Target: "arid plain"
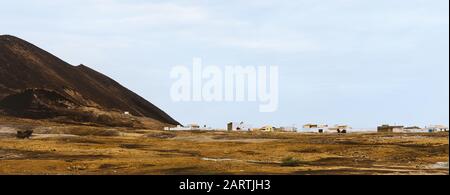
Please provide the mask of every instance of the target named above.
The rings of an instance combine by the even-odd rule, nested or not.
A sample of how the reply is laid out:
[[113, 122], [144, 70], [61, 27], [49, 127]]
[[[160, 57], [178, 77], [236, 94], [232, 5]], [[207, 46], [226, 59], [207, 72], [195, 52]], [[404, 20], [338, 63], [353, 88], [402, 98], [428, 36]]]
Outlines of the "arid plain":
[[[350, 174], [444, 174], [449, 175], [449, 133], [364, 133], [330, 134], [274, 132], [229, 132], [211, 131], [173, 132], [142, 129], [113, 128], [98, 126], [61, 124], [47, 121], [39, 121], [0, 117], [0, 174], [83, 174], [150, 174], [154, 175], [193, 174], [239, 174], [246, 175], [269, 174], [323, 175]], [[16, 131], [20, 129], [33, 129], [34, 133], [30, 139], [16, 139]]]

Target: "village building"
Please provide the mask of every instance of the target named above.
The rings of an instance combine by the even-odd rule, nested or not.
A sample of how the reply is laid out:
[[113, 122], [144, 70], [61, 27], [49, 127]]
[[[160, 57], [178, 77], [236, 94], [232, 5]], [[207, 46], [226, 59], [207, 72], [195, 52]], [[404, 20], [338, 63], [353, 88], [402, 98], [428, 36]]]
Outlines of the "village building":
[[403, 132], [416, 133], [428, 132], [428, 130], [424, 128], [418, 127], [420, 126], [407, 126], [409, 127], [404, 127], [403, 130]]
[[307, 132], [317, 132], [322, 133], [328, 130], [328, 125], [324, 124], [317, 124], [309, 123], [304, 125], [303, 124], [303, 128], [302, 131]]
[[272, 132], [276, 129], [274, 127], [270, 125], [266, 125], [266, 126], [260, 128], [259, 130], [262, 131], [268, 132]]
[[409, 127], [404, 127], [405, 130], [418, 130], [423, 129], [418, 126], [407, 126]]
[[170, 131], [188, 131], [192, 130], [191, 127], [185, 127], [181, 125], [177, 125], [176, 127], [166, 127], [163, 129]]
[[200, 125], [196, 124], [190, 124], [187, 126], [193, 129], [193, 130], [197, 130], [200, 129]]
[[349, 129], [350, 129], [352, 128], [348, 125], [343, 124], [339, 125], [335, 125], [332, 127], [330, 127], [324, 130], [325, 132], [332, 133], [347, 133]]
[[404, 132], [404, 126], [393, 126], [385, 124], [385, 125], [378, 126], [377, 128], [377, 132], [381, 133], [400, 132]]
[[285, 127], [276, 128], [277, 131], [293, 132], [297, 132], [298, 129], [296, 127], [292, 126], [291, 127], [287, 126]]
[[302, 128], [307, 129], [318, 128], [318, 125], [316, 124], [306, 124], [302, 126], [304, 127]]
[[325, 124], [315, 124], [309, 123], [304, 125], [303, 126], [304, 129], [309, 129], [322, 128], [326, 128], [329, 126]]
[[433, 125], [429, 127], [427, 127], [427, 128], [429, 132], [448, 132], [449, 130], [450, 129], [446, 126], [442, 125]]
[[229, 122], [227, 125], [227, 131], [251, 131], [251, 127], [243, 122]]
[[336, 125], [333, 127], [339, 130], [347, 130], [352, 128], [348, 125], [342, 124], [340, 125]]
[[165, 127], [164, 130], [173, 131], [208, 131], [213, 129], [205, 125], [201, 127], [200, 125], [196, 124], [190, 124], [186, 126], [177, 125], [176, 127]]

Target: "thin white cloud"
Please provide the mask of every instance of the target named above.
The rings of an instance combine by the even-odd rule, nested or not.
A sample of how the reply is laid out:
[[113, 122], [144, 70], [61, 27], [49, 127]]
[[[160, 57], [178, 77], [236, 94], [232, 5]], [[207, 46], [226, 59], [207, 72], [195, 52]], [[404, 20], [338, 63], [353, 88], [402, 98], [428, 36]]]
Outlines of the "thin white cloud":
[[290, 39], [273, 38], [265, 39], [259, 39], [244, 37], [235, 38], [223, 38], [217, 43], [222, 46], [253, 50], [257, 52], [305, 52], [316, 51], [320, 49], [319, 45], [309, 40], [305, 39], [298, 40]]
[[151, 24], [160, 25], [183, 24], [201, 23], [209, 20], [210, 16], [206, 9], [199, 6], [183, 5], [171, 2], [148, 2], [134, 3], [121, 1], [105, 0], [101, 0], [96, 2], [93, 7], [96, 10], [107, 16], [106, 20], [108, 19], [112, 22], [127, 23], [131, 25], [147, 25]]

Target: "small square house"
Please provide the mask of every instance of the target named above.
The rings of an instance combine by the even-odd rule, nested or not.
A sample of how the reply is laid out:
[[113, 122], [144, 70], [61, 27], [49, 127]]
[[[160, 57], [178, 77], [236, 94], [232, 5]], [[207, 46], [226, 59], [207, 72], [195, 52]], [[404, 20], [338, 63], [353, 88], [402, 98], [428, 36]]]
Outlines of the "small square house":
[[276, 129], [274, 127], [270, 125], [265, 125], [267, 126], [261, 127], [259, 130], [261, 131], [272, 132]]
[[398, 132], [404, 132], [404, 126], [396, 126], [386, 125], [387, 124], [379, 126], [377, 128], [377, 132], [381, 133]]

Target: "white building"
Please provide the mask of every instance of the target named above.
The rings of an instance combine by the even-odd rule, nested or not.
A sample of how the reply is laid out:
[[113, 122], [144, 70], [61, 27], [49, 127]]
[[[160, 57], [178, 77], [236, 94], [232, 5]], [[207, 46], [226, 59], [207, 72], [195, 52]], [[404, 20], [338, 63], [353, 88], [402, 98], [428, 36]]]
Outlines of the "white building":
[[404, 127], [403, 130], [403, 132], [408, 133], [421, 133], [428, 132], [428, 129], [424, 128], [421, 128], [417, 126], [407, 126], [409, 127]]
[[447, 126], [441, 125], [433, 125], [426, 128], [426, 130], [427, 128], [429, 132], [448, 132], [449, 130]]
[[280, 127], [279, 129], [280, 131], [293, 132], [297, 132], [298, 128], [297, 130], [297, 127], [293, 126], [288, 126], [284, 127]]
[[340, 133], [347, 132], [351, 129], [353, 128], [349, 126], [344, 124], [338, 124], [336, 125], [332, 126], [334, 127], [329, 127], [326, 132], [335, 133]]
[[319, 124], [310, 123], [303, 125], [303, 127], [300, 131], [296, 130], [299, 132], [327, 132], [329, 128], [327, 124]]
[[165, 130], [174, 131], [188, 131], [193, 130], [192, 127], [186, 126], [188, 127], [180, 126], [182, 125], [178, 125], [175, 127], [165, 127]]
[[302, 128], [307, 129], [313, 129], [322, 128], [326, 128], [329, 126], [325, 124], [317, 124], [309, 123], [302, 126], [304, 127]]
[[165, 127], [164, 130], [173, 131], [208, 131], [212, 130], [212, 128], [205, 125], [201, 127], [199, 125], [195, 124], [190, 124], [186, 126], [177, 125], [177, 127], [171, 127], [173, 128], [167, 127]]

